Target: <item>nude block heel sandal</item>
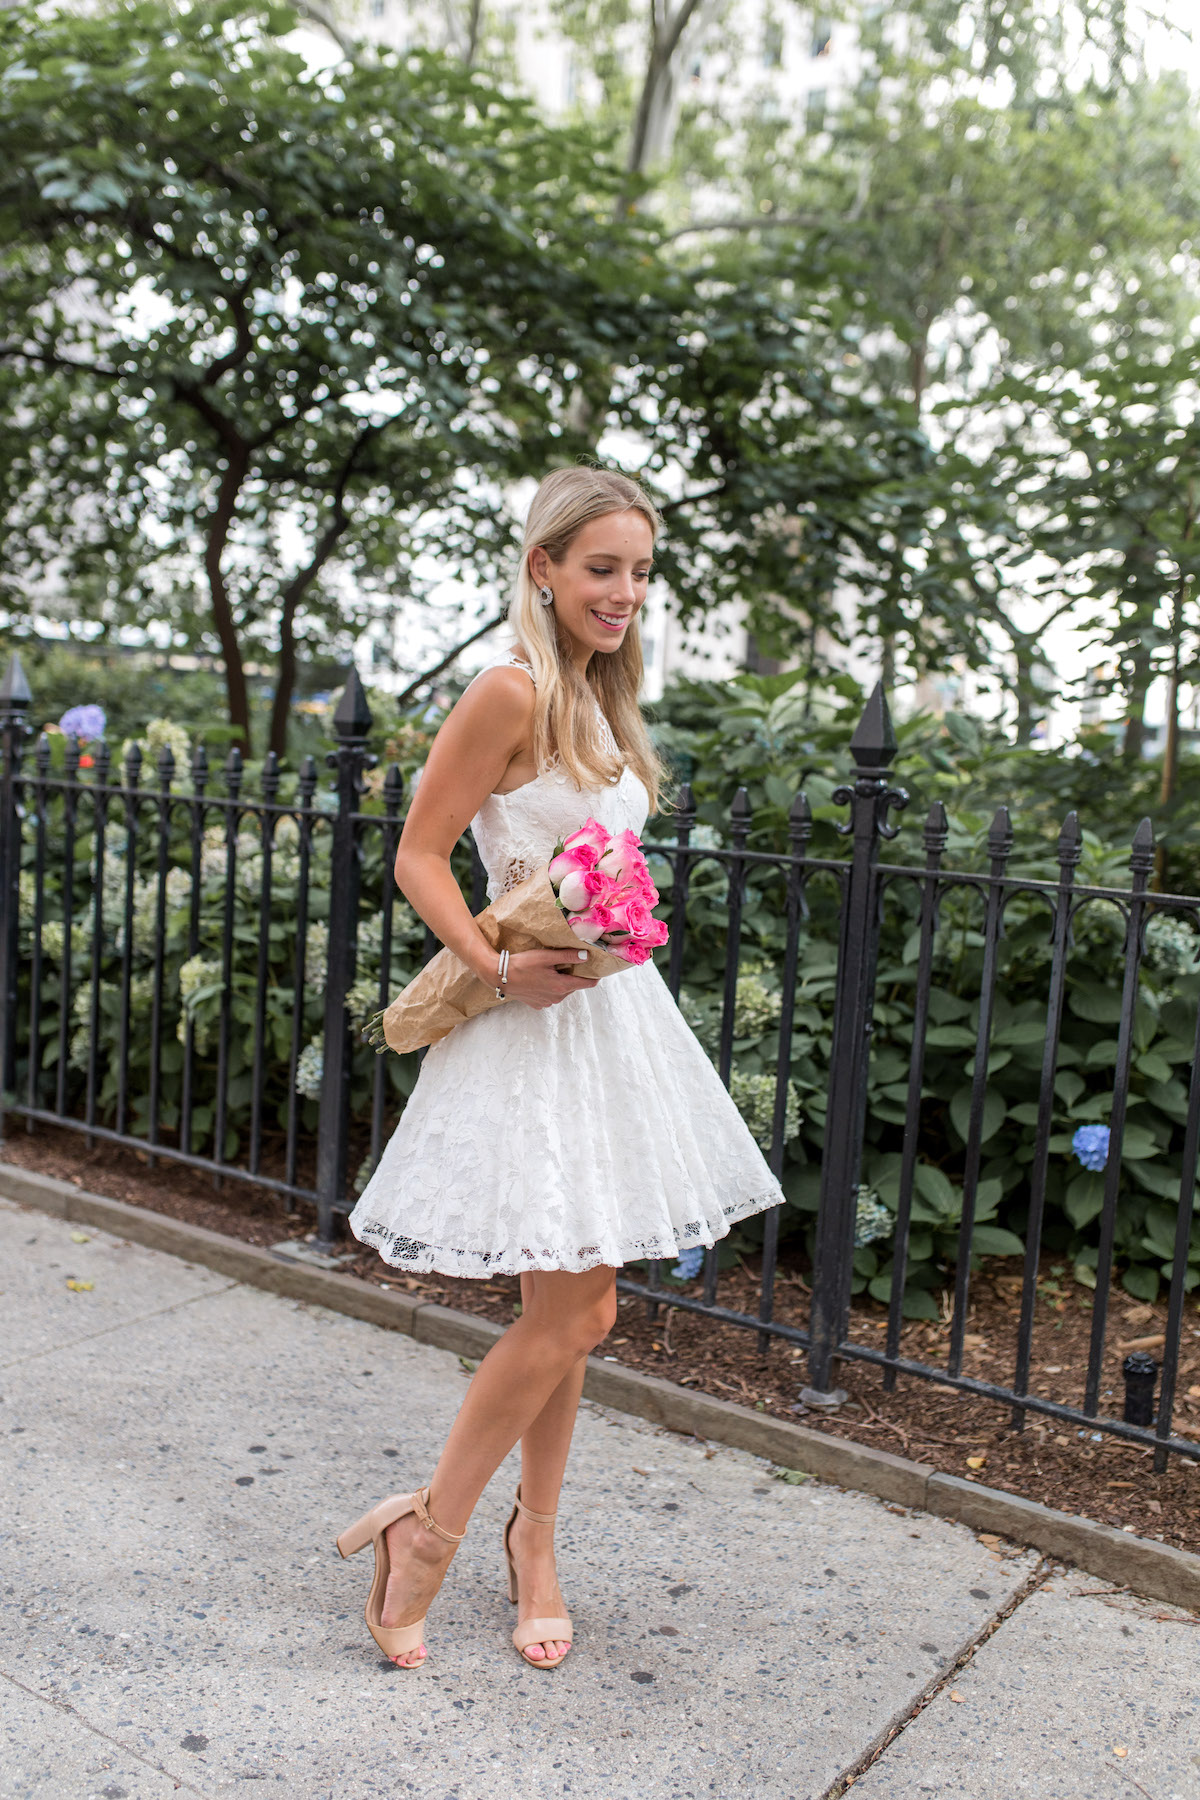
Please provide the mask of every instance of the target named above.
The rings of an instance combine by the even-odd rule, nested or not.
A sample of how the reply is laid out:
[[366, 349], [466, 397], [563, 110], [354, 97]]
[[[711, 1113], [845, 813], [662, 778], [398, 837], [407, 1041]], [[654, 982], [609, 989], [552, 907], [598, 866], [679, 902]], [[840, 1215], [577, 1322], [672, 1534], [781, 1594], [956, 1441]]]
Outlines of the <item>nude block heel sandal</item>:
[[[552, 1658], [532, 1659], [524, 1654], [526, 1648], [536, 1642], [572, 1639], [571, 1621], [567, 1616], [551, 1618], [533, 1618], [517, 1625], [512, 1634], [512, 1641], [525, 1665], [537, 1668], [557, 1667], [565, 1658], [568, 1652]], [[521, 1500], [518, 1486], [513, 1511], [504, 1529], [503, 1545], [508, 1567], [508, 1588], [510, 1603], [518, 1603], [518, 1583], [515, 1565], [509, 1546], [509, 1533], [519, 1511], [535, 1522], [552, 1524], [557, 1514], [544, 1515], [531, 1510]]]
[[[425, 1617], [407, 1626], [387, 1628], [381, 1624], [381, 1610], [390, 1570], [390, 1560], [385, 1533], [388, 1526], [409, 1512], [415, 1512], [423, 1525], [451, 1543], [460, 1541], [466, 1534], [453, 1534], [436, 1523], [429, 1514], [426, 1504], [431, 1490], [427, 1487], [409, 1494], [394, 1495], [384, 1500], [343, 1532], [336, 1540], [340, 1555], [346, 1559], [372, 1542], [375, 1556], [374, 1576], [365, 1607], [365, 1620], [375, 1642], [390, 1660], [419, 1648], [423, 1642]], [[396, 1665], [402, 1667], [421, 1667], [418, 1663]]]

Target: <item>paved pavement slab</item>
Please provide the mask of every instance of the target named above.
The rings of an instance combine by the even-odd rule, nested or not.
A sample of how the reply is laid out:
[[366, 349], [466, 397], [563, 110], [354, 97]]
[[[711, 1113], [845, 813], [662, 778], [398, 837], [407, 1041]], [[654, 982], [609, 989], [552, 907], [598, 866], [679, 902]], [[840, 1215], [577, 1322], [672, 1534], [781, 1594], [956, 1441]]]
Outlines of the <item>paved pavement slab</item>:
[[[813, 1482], [774, 1481], [761, 1458], [683, 1438], [585, 1401], [580, 1413], [557, 1529], [560, 1575], [576, 1629], [571, 1657], [554, 1672], [532, 1670], [513, 1651], [500, 1536], [519, 1469], [514, 1452], [484, 1494], [429, 1619], [427, 1666], [403, 1672], [382, 1660], [361, 1620], [370, 1555], [341, 1563], [334, 1535], [378, 1497], [426, 1482], [470, 1376], [456, 1356], [352, 1319], [263, 1293], [95, 1231], [76, 1245], [70, 1225], [0, 1203], [0, 1434], [5, 1436], [0, 1522], [1, 1687], [12, 1710], [0, 1750], [0, 1795], [75, 1800], [119, 1789], [132, 1800], [173, 1792], [245, 1795], [249, 1781], [296, 1800], [427, 1799], [697, 1800], [754, 1793], [766, 1800], [817, 1800], [969, 1647], [1039, 1567], [1033, 1552], [997, 1557], [967, 1528]], [[909, 1779], [904, 1733], [860, 1782]], [[1143, 1623], [1156, 1656], [1178, 1655], [1188, 1627]], [[1062, 1684], [1086, 1680], [1087, 1637], [1073, 1643]], [[1003, 1672], [1012, 1619], [985, 1646]], [[1195, 1687], [1176, 1670], [1169, 1704], [1183, 1705]], [[907, 1730], [931, 1731], [937, 1700]], [[1065, 1765], [1084, 1752], [1063, 1738]]]
[[1193, 1614], [1125, 1594], [1098, 1594], [1106, 1585], [1068, 1568], [1035, 1591], [917, 1716], [851, 1790], [857, 1800], [1063, 1800], [1196, 1800], [1200, 1793], [1200, 1623]]

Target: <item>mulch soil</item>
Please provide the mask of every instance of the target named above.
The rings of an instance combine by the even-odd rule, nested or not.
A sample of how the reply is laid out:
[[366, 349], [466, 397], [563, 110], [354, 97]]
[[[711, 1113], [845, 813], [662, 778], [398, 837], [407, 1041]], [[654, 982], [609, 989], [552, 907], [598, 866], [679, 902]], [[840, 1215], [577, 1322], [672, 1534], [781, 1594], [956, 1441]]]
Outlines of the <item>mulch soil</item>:
[[[891, 1451], [940, 1470], [1183, 1548], [1200, 1552], [1200, 1463], [1172, 1455], [1163, 1473], [1153, 1471], [1153, 1452], [1027, 1412], [1024, 1431], [1012, 1429], [1010, 1407], [903, 1374], [887, 1393], [879, 1367], [843, 1359], [836, 1381], [850, 1396], [834, 1414], [803, 1407], [798, 1397], [808, 1378], [804, 1353], [777, 1339], [760, 1358], [755, 1333], [664, 1304], [652, 1320], [642, 1299], [622, 1295], [617, 1325], [597, 1355], [828, 1433]], [[282, 1196], [252, 1185], [164, 1163], [152, 1169], [143, 1153], [87, 1144], [75, 1133], [40, 1127], [33, 1135], [14, 1130], [0, 1152], [5, 1160], [93, 1191], [261, 1246], [312, 1234], [310, 1209], [289, 1214]], [[1041, 1268], [1034, 1328], [1031, 1392], [1063, 1403], [1080, 1404], [1086, 1371], [1093, 1298], [1049, 1255]], [[1021, 1280], [1009, 1260], [992, 1259], [974, 1279], [962, 1373], [1001, 1383], [1012, 1381]], [[343, 1268], [359, 1278], [508, 1325], [520, 1304], [520, 1278], [500, 1276], [486, 1282], [436, 1276], [414, 1278], [388, 1267], [372, 1251], [362, 1250]], [[1121, 1362], [1131, 1349], [1144, 1349], [1161, 1358], [1167, 1305], [1140, 1303], [1114, 1285], [1110, 1302], [1101, 1410], [1119, 1418], [1122, 1406]], [[1174, 1428], [1177, 1436], [1200, 1441], [1200, 1307], [1188, 1297]], [[777, 1269], [774, 1316], [781, 1323], [808, 1326], [808, 1290], [802, 1266], [784, 1250]], [[900, 1355], [936, 1368], [947, 1363], [949, 1323], [906, 1321]], [[753, 1316], [757, 1308], [759, 1259], [747, 1257], [720, 1276], [719, 1304]], [[858, 1298], [850, 1341], [883, 1346], [885, 1308]], [[699, 1296], [699, 1280], [681, 1291]]]

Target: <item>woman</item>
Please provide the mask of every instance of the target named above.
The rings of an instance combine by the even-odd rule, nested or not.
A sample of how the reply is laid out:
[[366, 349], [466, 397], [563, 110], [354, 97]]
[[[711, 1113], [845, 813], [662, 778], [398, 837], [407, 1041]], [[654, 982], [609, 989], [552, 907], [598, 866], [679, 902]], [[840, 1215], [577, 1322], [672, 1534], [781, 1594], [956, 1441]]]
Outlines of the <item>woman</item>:
[[[552, 1528], [588, 1356], [616, 1323], [615, 1272], [622, 1263], [714, 1243], [737, 1220], [782, 1201], [781, 1189], [652, 962], [594, 981], [564, 971], [563, 949], [535, 949], [510, 956], [503, 1004], [461, 1025], [429, 1050], [401, 1120], [349, 1221], [356, 1236], [398, 1268], [482, 1277], [519, 1272], [522, 1312], [479, 1364], [427, 1488], [384, 1501], [338, 1539], [343, 1556], [373, 1542], [377, 1567], [365, 1614], [377, 1643], [402, 1668], [423, 1663], [425, 1616], [488, 1479], [519, 1439], [522, 1476], [503, 1542], [518, 1619], [512, 1643], [533, 1667], [557, 1667], [570, 1649], [571, 1627], [555, 1572]], [[658, 796], [660, 769], [637, 708], [642, 662], [636, 617], [646, 597], [659, 515], [637, 483], [602, 469], [561, 468], [543, 479], [530, 509], [513, 604], [514, 653], [475, 678], [440, 728], [406, 820], [394, 870], [399, 887], [442, 942], [489, 985], [499, 983], [498, 957], [473, 921], [449, 862], [452, 849], [470, 823], [495, 896], [549, 859], [557, 843], [593, 816], [611, 832], [641, 829]]]

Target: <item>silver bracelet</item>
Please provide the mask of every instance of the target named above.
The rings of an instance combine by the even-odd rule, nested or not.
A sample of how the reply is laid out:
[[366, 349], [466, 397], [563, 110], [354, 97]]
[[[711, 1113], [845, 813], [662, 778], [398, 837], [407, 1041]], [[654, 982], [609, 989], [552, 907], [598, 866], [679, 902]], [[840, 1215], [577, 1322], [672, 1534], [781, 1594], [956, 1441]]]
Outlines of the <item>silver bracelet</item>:
[[498, 973], [497, 978], [498, 984], [495, 989], [495, 994], [498, 999], [503, 1000], [509, 996], [502, 990], [508, 978], [508, 970], [510, 951], [506, 948], [499, 951]]

